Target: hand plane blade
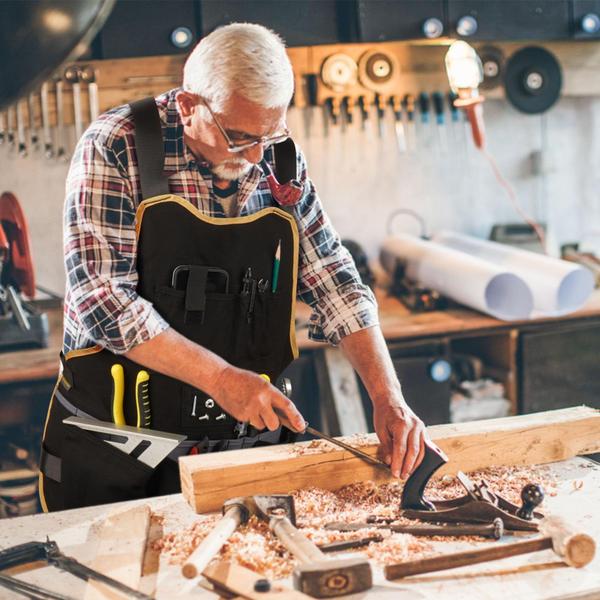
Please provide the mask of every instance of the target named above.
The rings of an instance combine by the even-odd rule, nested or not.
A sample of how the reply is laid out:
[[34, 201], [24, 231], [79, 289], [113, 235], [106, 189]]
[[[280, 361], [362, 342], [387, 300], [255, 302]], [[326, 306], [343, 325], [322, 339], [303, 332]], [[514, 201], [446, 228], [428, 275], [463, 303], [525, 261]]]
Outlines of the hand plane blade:
[[95, 433], [105, 441], [125, 453], [139, 460], [150, 467], [154, 468], [176, 448], [181, 442], [185, 440], [186, 436], [142, 428], [138, 428], [125, 425], [118, 425], [108, 422], [72, 416], [64, 419], [63, 423], [76, 426], [82, 429]]

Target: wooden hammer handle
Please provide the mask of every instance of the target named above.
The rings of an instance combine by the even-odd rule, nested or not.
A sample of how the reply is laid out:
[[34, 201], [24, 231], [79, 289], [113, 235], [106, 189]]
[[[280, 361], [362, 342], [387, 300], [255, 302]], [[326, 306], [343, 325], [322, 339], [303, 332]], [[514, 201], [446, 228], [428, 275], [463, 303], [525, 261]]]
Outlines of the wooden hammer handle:
[[409, 576], [451, 569], [480, 563], [552, 548], [552, 541], [549, 537], [510, 544], [496, 544], [492, 547], [443, 555], [391, 565], [387, 565], [384, 569], [386, 579], [391, 580]]
[[232, 505], [225, 513], [214, 528], [189, 557], [182, 567], [182, 574], [187, 578], [192, 579], [200, 575], [212, 559], [219, 551], [244, 519], [244, 511], [243, 507], [236, 505]]
[[528, 553], [547, 549], [551, 549], [570, 566], [581, 568], [593, 560], [595, 553], [595, 542], [588, 534], [575, 532], [561, 519], [557, 517], [547, 517], [540, 522], [539, 529], [545, 537], [509, 544], [496, 544], [492, 547], [438, 556], [388, 566], [384, 568], [386, 579], [395, 579], [408, 576], [450, 569]]
[[326, 559], [325, 554], [311, 541], [294, 526], [287, 517], [272, 517], [269, 524], [270, 528], [282, 543], [300, 562], [306, 564], [321, 561]]
[[546, 537], [551, 539], [554, 552], [559, 556], [570, 566], [580, 568], [586, 565], [592, 561], [595, 555], [595, 542], [593, 538], [585, 533], [575, 531], [569, 527], [568, 523], [558, 516], [550, 515], [541, 520], [539, 524], [539, 531]]

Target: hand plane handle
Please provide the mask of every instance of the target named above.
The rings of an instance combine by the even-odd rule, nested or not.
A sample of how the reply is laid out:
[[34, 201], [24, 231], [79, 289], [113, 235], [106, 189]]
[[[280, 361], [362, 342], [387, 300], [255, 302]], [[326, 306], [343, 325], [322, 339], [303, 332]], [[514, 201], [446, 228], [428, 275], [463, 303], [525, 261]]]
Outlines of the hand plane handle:
[[449, 460], [442, 450], [425, 440], [424, 445], [424, 453], [422, 461], [417, 468], [407, 480], [404, 486], [401, 499], [401, 509], [425, 510], [430, 511], [435, 510], [434, 506], [424, 498], [424, 490], [429, 480], [435, 472]]

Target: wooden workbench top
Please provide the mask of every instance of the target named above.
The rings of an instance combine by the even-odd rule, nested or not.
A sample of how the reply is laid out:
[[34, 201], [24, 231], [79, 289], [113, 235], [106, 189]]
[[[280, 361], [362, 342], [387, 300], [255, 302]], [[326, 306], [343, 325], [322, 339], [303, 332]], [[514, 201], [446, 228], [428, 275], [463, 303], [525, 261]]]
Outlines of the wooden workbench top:
[[[385, 580], [380, 568], [374, 568], [375, 585], [372, 590], [360, 596], [362, 600], [417, 598], [444, 600], [469, 597], [481, 600], [501, 600], [526, 598], [530, 600], [556, 600], [560, 598], [600, 598], [600, 552], [591, 564], [581, 570], [565, 567], [550, 550], [440, 573], [407, 579], [397, 584]], [[47, 535], [58, 543], [63, 552], [83, 562], [91, 561], [98, 543], [98, 522], [118, 505], [105, 505], [50, 514], [24, 517], [1, 521], [0, 534], [0, 549], [29, 541], [43, 541]], [[547, 497], [542, 508], [549, 514], [559, 514], [600, 542], [600, 465], [585, 459], [577, 458], [548, 466], [558, 482], [556, 497]], [[145, 565], [154, 565], [142, 579], [141, 590], [161, 599], [182, 598], [217, 599], [216, 595], [190, 583], [181, 576], [179, 567], [168, 564], [166, 558], [146, 553]], [[149, 504], [154, 511], [164, 515], [163, 532], [152, 526], [150, 541], [156, 536], [189, 527], [197, 517], [179, 494], [121, 505]], [[85, 584], [72, 576], [47, 567], [18, 574], [19, 578], [77, 598], [83, 597]], [[474, 547], [466, 542], [433, 542], [445, 552]], [[512, 542], [514, 538], [506, 535], [501, 542], [479, 542], [477, 546]], [[0, 597], [15, 600], [20, 597], [1, 589]]]
[[[501, 321], [470, 309], [461, 307], [454, 307], [447, 310], [424, 313], [412, 313], [397, 299], [377, 290], [381, 327], [387, 340], [397, 340], [482, 331], [506, 329], [517, 326], [527, 326], [556, 321], [565, 321], [593, 317], [600, 317], [600, 289], [594, 293], [584, 308], [576, 312], [560, 318], [546, 318], [516, 322]], [[49, 348], [0, 354], [0, 384], [5, 383], [56, 378], [59, 362], [58, 357], [62, 343], [62, 309], [47, 310], [50, 328]], [[309, 340], [306, 324], [310, 313], [309, 306], [298, 304], [297, 309], [297, 339], [300, 350], [321, 347], [323, 344]]]

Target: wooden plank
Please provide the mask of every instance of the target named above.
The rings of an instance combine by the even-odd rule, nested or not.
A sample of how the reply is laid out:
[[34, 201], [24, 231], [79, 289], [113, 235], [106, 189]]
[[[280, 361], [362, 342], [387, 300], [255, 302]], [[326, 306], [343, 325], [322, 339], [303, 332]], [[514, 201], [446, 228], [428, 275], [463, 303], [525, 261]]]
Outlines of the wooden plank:
[[[291, 445], [282, 445], [184, 457], [179, 460], [182, 491], [189, 504], [199, 513], [219, 510], [225, 500], [232, 497], [256, 494], [285, 493], [295, 489], [314, 487], [332, 490], [354, 482], [369, 480], [382, 482], [390, 479], [385, 472], [342, 450], [298, 455]], [[431, 437], [448, 454], [450, 461], [439, 473], [454, 473], [458, 470], [469, 471], [493, 466], [542, 464], [600, 451], [600, 411], [584, 406], [560, 410], [474, 422], [433, 426], [428, 428]], [[378, 445], [376, 435], [371, 433], [372, 445], [360, 448], [372, 455], [376, 455]], [[295, 446], [306, 447], [310, 442], [302, 442]]]
[[[94, 569], [119, 581], [134, 589], [138, 589], [140, 582], [148, 532], [150, 524], [151, 508], [146, 504], [111, 513], [101, 524], [98, 533], [99, 542], [95, 558], [90, 566]], [[120, 600], [128, 596], [101, 583], [90, 580], [86, 586], [84, 600]]]
[[229, 562], [218, 562], [210, 565], [203, 572], [204, 577], [213, 584], [217, 590], [223, 589], [230, 593], [238, 594], [242, 598], [253, 600], [302, 600], [312, 598], [297, 590], [293, 590], [279, 583], [272, 583], [270, 590], [261, 592], [254, 589], [255, 583], [259, 580], [265, 580], [262, 576], [240, 565]]

